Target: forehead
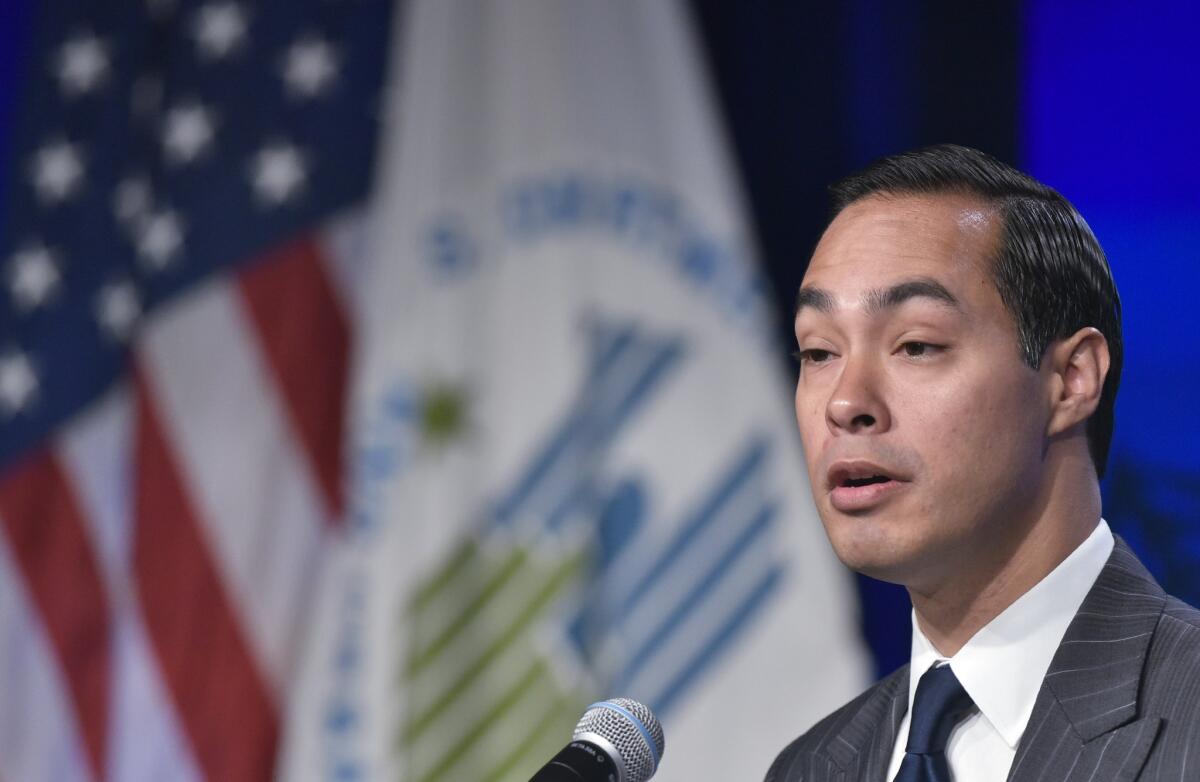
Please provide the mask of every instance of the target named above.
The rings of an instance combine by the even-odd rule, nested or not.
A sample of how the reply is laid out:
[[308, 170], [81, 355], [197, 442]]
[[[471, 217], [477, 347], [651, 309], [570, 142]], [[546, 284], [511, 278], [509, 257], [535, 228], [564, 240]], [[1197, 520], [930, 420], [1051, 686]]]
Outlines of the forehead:
[[994, 290], [989, 270], [999, 237], [1000, 217], [993, 208], [972, 197], [953, 194], [930, 195], [871, 196], [851, 204], [836, 217], [824, 233], [815, 250], [804, 279], [803, 287], [820, 287], [841, 297], [886, 286], [896, 281], [916, 277], [931, 278], [966, 295], [982, 284]]

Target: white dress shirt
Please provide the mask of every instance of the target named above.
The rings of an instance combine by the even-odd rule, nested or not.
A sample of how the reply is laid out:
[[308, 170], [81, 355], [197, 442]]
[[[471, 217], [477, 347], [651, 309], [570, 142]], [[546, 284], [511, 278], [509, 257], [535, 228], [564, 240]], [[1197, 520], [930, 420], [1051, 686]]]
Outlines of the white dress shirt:
[[1047, 576], [976, 633], [951, 659], [941, 656], [919, 628], [914, 610], [912, 617], [913, 630], [907, 712], [899, 728], [887, 777], [893, 781], [905, 753], [912, 705], [920, 675], [936, 664], [949, 664], [978, 709], [956, 727], [948, 740], [946, 755], [953, 779], [968, 782], [1005, 782], [1047, 670], [1067, 628], [1110, 555], [1115, 541], [1103, 518], [1088, 538]]

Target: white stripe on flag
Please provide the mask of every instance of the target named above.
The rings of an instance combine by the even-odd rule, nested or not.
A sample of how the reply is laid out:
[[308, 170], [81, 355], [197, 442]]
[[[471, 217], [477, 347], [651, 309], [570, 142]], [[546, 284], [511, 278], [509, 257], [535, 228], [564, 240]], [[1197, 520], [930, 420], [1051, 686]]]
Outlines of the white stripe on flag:
[[128, 597], [130, 588], [132, 517], [130, 504], [132, 480], [132, 408], [126, 386], [121, 383], [74, 420], [56, 439], [56, 447], [64, 470], [75, 487], [81, 506], [81, 512], [108, 590], [115, 605], [120, 606]]
[[146, 632], [132, 580], [132, 515], [131, 511], [133, 411], [128, 387], [122, 383], [78, 418], [57, 439], [64, 472], [77, 491], [86, 530], [90, 537], [111, 599], [113, 612], [112, 709], [109, 725], [109, 782], [152, 780], [188, 782], [199, 781], [199, 773], [162, 680]]
[[327, 524], [323, 516], [325, 506], [299, 453], [299, 445], [287, 422], [269, 372], [257, 351], [253, 327], [229, 282], [221, 279], [180, 302], [154, 323], [142, 345], [148, 384], [157, 398], [168, 438], [174, 447], [185, 484], [261, 666], [275, 693], [286, 699], [285, 683], [295, 670], [303, 615], [318, 579], [317, 569]]
[[169, 699], [141, 616], [123, 610], [117, 615], [114, 630], [113, 662], [114, 666], [113, 709], [110, 721], [110, 782], [140, 782], [145, 779], [160, 782], [200, 782], [201, 775], [176, 713]]

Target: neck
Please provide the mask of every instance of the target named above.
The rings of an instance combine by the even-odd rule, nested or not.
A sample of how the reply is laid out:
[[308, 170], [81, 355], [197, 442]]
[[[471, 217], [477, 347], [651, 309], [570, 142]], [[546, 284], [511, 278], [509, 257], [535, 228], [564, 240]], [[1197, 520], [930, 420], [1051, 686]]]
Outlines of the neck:
[[[1003, 522], [1016, 533], [1006, 540], [998, 540], [985, 551], [962, 559], [961, 566], [934, 585], [907, 586], [920, 629], [942, 656], [951, 657], [973, 636], [1058, 566], [1091, 534], [1099, 520], [1101, 509], [1099, 487], [1089, 461], [1086, 465], [1076, 465], [1056, 472], [1039, 500], [1025, 519], [1014, 517]], [[1084, 466], [1087, 474], [1078, 474]]]

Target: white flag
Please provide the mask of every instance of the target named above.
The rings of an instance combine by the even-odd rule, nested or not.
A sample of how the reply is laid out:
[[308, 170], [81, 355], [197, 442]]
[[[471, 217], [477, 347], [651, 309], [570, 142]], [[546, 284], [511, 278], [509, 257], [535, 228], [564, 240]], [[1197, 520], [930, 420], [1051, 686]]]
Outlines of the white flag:
[[293, 700], [281, 774], [290, 779], [523, 782], [565, 743], [587, 703], [623, 695], [648, 703], [664, 724], [667, 750], [656, 780], [758, 780], [787, 741], [866, 686], [868, 665], [857, 632], [851, 581], [834, 559], [811, 504], [801, 453], [740, 202], [688, 22], [674, 3], [417, 0], [398, 23], [380, 183], [367, 229], [366, 306], [356, 391], [353, 529], [326, 588], [302, 687]]

